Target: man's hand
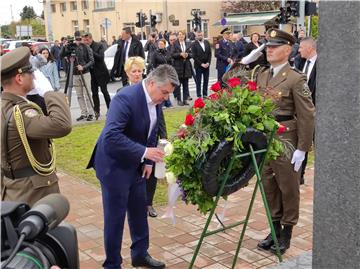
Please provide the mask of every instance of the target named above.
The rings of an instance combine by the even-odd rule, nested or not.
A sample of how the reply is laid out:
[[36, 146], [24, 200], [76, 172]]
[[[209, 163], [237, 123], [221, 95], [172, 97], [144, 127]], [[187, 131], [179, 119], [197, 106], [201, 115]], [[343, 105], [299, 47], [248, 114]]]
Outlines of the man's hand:
[[208, 68], [209, 67], [209, 63], [203, 63], [200, 65], [204, 68]]
[[149, 179], [152, 172], [152, 170], [153, 166], [151, 165], [145, 165], [143, 168], [142, 178], [144, 178]]
[[305, 157], [305, 152], [297, 149], [293, 154], [291, 162], [291, 164], [294, 164], [294, 171], [297, 172], [300, 168]]
[[84, 68], [82, 67], [84, 66], [78, 65], [77, 66], [78, 71], [83, 71]]
[[228, 58], [227, 61], [229, 64], [233, 64], [233, 60], [230, 58]]
[[147, 148], [147, 150], [145, 156], [144, 156], [145, 158], [155, 162], [158, 162], [163, 161], [163, 158], [165, 154], [163, 150], [156, 148]]

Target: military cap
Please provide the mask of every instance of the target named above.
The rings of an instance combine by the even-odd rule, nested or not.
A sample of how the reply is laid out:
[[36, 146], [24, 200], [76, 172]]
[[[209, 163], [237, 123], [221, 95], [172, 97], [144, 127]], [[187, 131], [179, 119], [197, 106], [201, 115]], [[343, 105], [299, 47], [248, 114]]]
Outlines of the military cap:
[[219, 33], [223, 34], [227, 34], [231, 33], [231, 29], [227, 27], [225, 28]]
[[268, 32], [269, 36], [268, 41], [266, 44], [266, 46], [275, 46], [288, 45], [292, 46], [296, 41], [295, 37], [288, 33], [284, 31], [277, 29], [272, 29], [274, 28], [268, 30]]
[[34, 70], [31, 64], [30, 63], [30, 49], [27, 47], [20, 47], [15, 49], [1, 57], [1, 75], [2, 79], [5, 79], [10, 78], [18, 74], [33, 72]]

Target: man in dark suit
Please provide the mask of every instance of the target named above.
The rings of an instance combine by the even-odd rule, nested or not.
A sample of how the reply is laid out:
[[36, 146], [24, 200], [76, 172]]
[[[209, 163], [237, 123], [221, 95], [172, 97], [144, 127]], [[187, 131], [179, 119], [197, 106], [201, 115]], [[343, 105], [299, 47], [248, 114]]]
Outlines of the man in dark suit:
[[175, 69], [169, 65], [162, 65], [149, 74], [147, 78], [140, 83], [125, 87], [112, 99], [105, 126], [98, 140], [87, 168], [94, 167], [96, 175], [100, 181], [102, 193], [104, 214], [104, 242], [106, 257], [103, 267], [121, 269], [122, 259], [120, 255], [126, 211], [127, 213], [132, 242], [131, 249], [132, 267], [164, 268], [165, 264], [154, 259], [148, 254], [149, 240], [149, 231], [147, 219], [146, 192], [145, 180], [149, 178], [152, 171], [152, 163], [162, 161], [165, 152], [155, 147], [158, 124], [158, 116], [161, 109], [159, 105], [167, 99], [179, 82]]
[[189, 87], [189, 80], [192, 76], [192, 65], [189, 58], [192, 58], [191, 43], [185, 40], [186, 36], [185, 31], [178, 31], [178, 40], [175, 41], [172, 50], [170, 51], [171, 55], [174, 60], [174, 66], [177, 72], [180, 82], [182, 86], [183, 94], [183, 100], [181, 100], [181, 90], [180, 86], [176, 88], [174, 94], [177, 100], [178, 106], [189, 105], [188, 100], [190, 100]]
[[[311, 94], [314, 105], [315, 105], [316, 81], [316, 70], [317, 54], [317, 50], [316, 41], [310, 37], [306, 37], [301, 39], [299, 48], [299, 52], [301, 57], [301, 60], [297, 68], [303, 72], [307, 77], [307, 81]], [[302, 167], [301, 175], [300, 184], [304, 184], [304, 176], [306, 168], [308, 157], [308, 153], [306, 153], [304, 161]]]
[[223, 39], [218, 42], [215, 47], [215, 56], [217, 59], [216, 64], [216, 68], [218, 72], [218, 81], [222, 82], [222, 78], [228, 65], [233, 63], [233, 45], [231, 41], [230, 40], [230, 36], [231, 32], [229, 28], [225, 28], [220, 32], [223, 36]]
[[[194, 66], [196, 74], [196, 85], [197, 97], [207, 96], [208, 92], [207, 93], [208, 88], [209, 74], [211, 59], [211, 49], [209, 41], [203, 39], [203, 31], [196, 31], [196, 40], [192, 44], [192, 53], [194, 61]], [[203, 76], [203, 89], [201, 93], [201, 79]]]
[[122, 29], [121, 40], [118, 46], [117, 51], [114, 57], [114, 64], [110, 74], [116, 77], [122, 77], [122, 82], [124, 86], [128, 85], [128, 79], [126, 73], [124, 69], [124, 64], [129, 57], [135, 56], [139, 56], [145, 59], [145, 55], [143, 47], [141, 42], [131, 33], [131, 30], [128, 26]]
[[94, 57], [95, 63], [93, 67], [90, 71], [91, 77], [91, 88], [94, 105], [95, 119], [97, 120], [100, 115], [100, 103], [99, 99], [98, 88], [100, 87], [101, 91], [103, 94], [107, 108], [109, 109], [111, 99], [107, 89], [107, 83], [109, 82], [110, 78], [104, 59], [104, 53], [105, 49], [102, 43], [94, 42], [91, 33], [86, 33], [83, 37], [84, 43], [90, 46], [92, 50]]

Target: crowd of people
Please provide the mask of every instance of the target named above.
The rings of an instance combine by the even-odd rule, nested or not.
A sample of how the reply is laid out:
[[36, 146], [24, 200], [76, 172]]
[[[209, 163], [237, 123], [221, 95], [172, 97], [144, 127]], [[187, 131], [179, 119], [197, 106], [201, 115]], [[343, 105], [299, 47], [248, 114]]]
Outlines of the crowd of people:
[[[105, 268], [121, 268], [121, 248], [125, 217], [127, 213], [132, 241], [131, 252], [132, 265], [153, 268], [164, 268], [165, 264], [154, 259], [149, 254], [149, 232], [147, 216], [156, 217], [157, 213], [152, 204], [157, 180], [154, 174], [154, 163], [164, 160], [164, 152], [156, 146], [159, 138], [167, 138], [166, 128], [162, 106], [170, 106], [169, 97], [173, 93], [178, 106], [188, 105], [191, 98], [189, 92], [189, 78], [195, 78], [197, 97], [207, 98], [212, 50], [202, 31], [194, 31], [190, 36], [184, 31], [160, 33], [152, 32], [144, 48], [136, 36], [132, 34], [130, 28], [124, 28], [118, 41], [114, 40], [118, 47], [114, 59], [114, 66], [109, 74], [104, 62], [105, 46], [100, 42], [95, 42], [90, 33], [75, 32], [72, 45], [64, 38], [50, 49], [44, 48], [33, 52], [27, 43], [2, 57], [1, 83], [4, 88], [2, 96], [2, 132], [3, 136], [2, 151], [2, 200], [22, 201], [31, 205], [49, 193], [59, 192], [52, 148], [49, 144], [49, 139], [64, 136], [71, 131], [71, 121], [70, 110], [65, 97], [60, 91], [59, 74], [61, 69], [69, 70], [70, 63], [74, 69], [72, 75], [81, 112], [77, 121], [98, 119], [100, 115], [99, 87], [102, 92], [108, 109], [106, 124], [96, 144], [88, 166], [94, 168], [101, 185], [104, 213]], [[278, 108], [273, 112], [278, 122], [286, 127], [286, 132], [280, 136], [287, 140], [295, 149], [290, 158], [284, 155], [266, 165], [263, 174], [263, 182], [281, 254], [290, 247], [292, 231], [299, 218], [300, 185], [303, 181], [307, 155], [313, 143], [316, 81], [316, 41], [300, 33], [299, 39], [279, 29], [270, 29], [262, 40], [260, 34], [252, 33], [249, 44], [238, 34], [232, 34], [228, 27], [220, 31], [223, 37], [215, 46], [216, 67], [219, 81], [231, 66], [253, 51], [261, 48], [264, 42], [266, 47], [255, 60], [248, 64], [248, 68], [261, 67], [256, 79], [259, 93], [270, 96], [281, 96], [273, 100]], [[112, 101], [106, 87], [112, 77], [122, 77], [122, 86]], [[257, 245], [259, 249], [276, 253], [275, 241], [271, 233]], [[19, 118], [24, 121], [25, 130], [17, 132]], [[32, 151], [25, 151], [24, 136]], [[42, 76], [47, 80], [48, 85], [41, 84]], [[149, 54], [145, 60], [145, 50]]]

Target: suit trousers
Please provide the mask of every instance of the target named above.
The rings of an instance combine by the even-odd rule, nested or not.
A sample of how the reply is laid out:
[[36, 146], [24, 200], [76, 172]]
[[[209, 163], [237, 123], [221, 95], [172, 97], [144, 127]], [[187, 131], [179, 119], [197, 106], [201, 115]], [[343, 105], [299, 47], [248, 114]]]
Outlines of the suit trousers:
[[140, 174], [131, 180], [122, 180], [122, 178], [110, 179], [116, 181], [116, 184], [107, 184], [101, 181], [101, 185], [104, 214], [104, 241], [106, 257], [103, 267], [105, 268], [117, 269], [121, 268], [122, 258], [120, 253], [121, 249], [126, 211], [127, 212], [128, 222], [132, 242], [131, 249], [131, 255], [132, 259], [144, 257], [148, 254], [147, 250], [149, 246], [149, 231], [147, 218], [146, 195], [146, 180], [141, 178]]
[[[201, 97], [202, 96], [206, 97], [208, 94], [208, 89], [209, 75], [209, 71], [210, 67], [208, 68], [204, 68], [200, 66], [200, 67], [195, 68], [196, 76], [196, 85], [197, 97]], [[202, 93], [201, 90], [201, 82], [203, 76], [203, 82]]]
[[96, 113], [100, 113], [100, 103], [98, 89], [100, 86], [101, 91], [103, 94], [107, 109], [109, 109], [109, 107], [111, 99], [107, 89], [107, 84], [105, 83], [99, 83], [94, 75], [91, 74], [91, 85], [92, 97], [94, 104], [94, 110]]
[[189, 78], [179, 78], [180, 85], [176, 87], [174, 91], [174, 95], [176, 99], [181, 101], [181, 86], [182, 84], [183, 101], [186, 101], [188, 99], [189, 95]]
[[122, 67], [121, 75], [122, 81], [122, 83], [123, 87], [129, 85], [128, 81], [128, 77], [124, 69], [124, 67]]
[[[82, 117], [83, 116], [94, 115], [93, 108], [90, 101], [90, 93], [91, 77], [89, 72], [83, 74], [85, 85], [86, 83], [86, 89], [81, 79], [81, 75], [73, 75], [73, 81], [74, 87], [76, 91], [78, 101], [80, 108]], [[86, 90], [87, 87], [89, 91]]]

